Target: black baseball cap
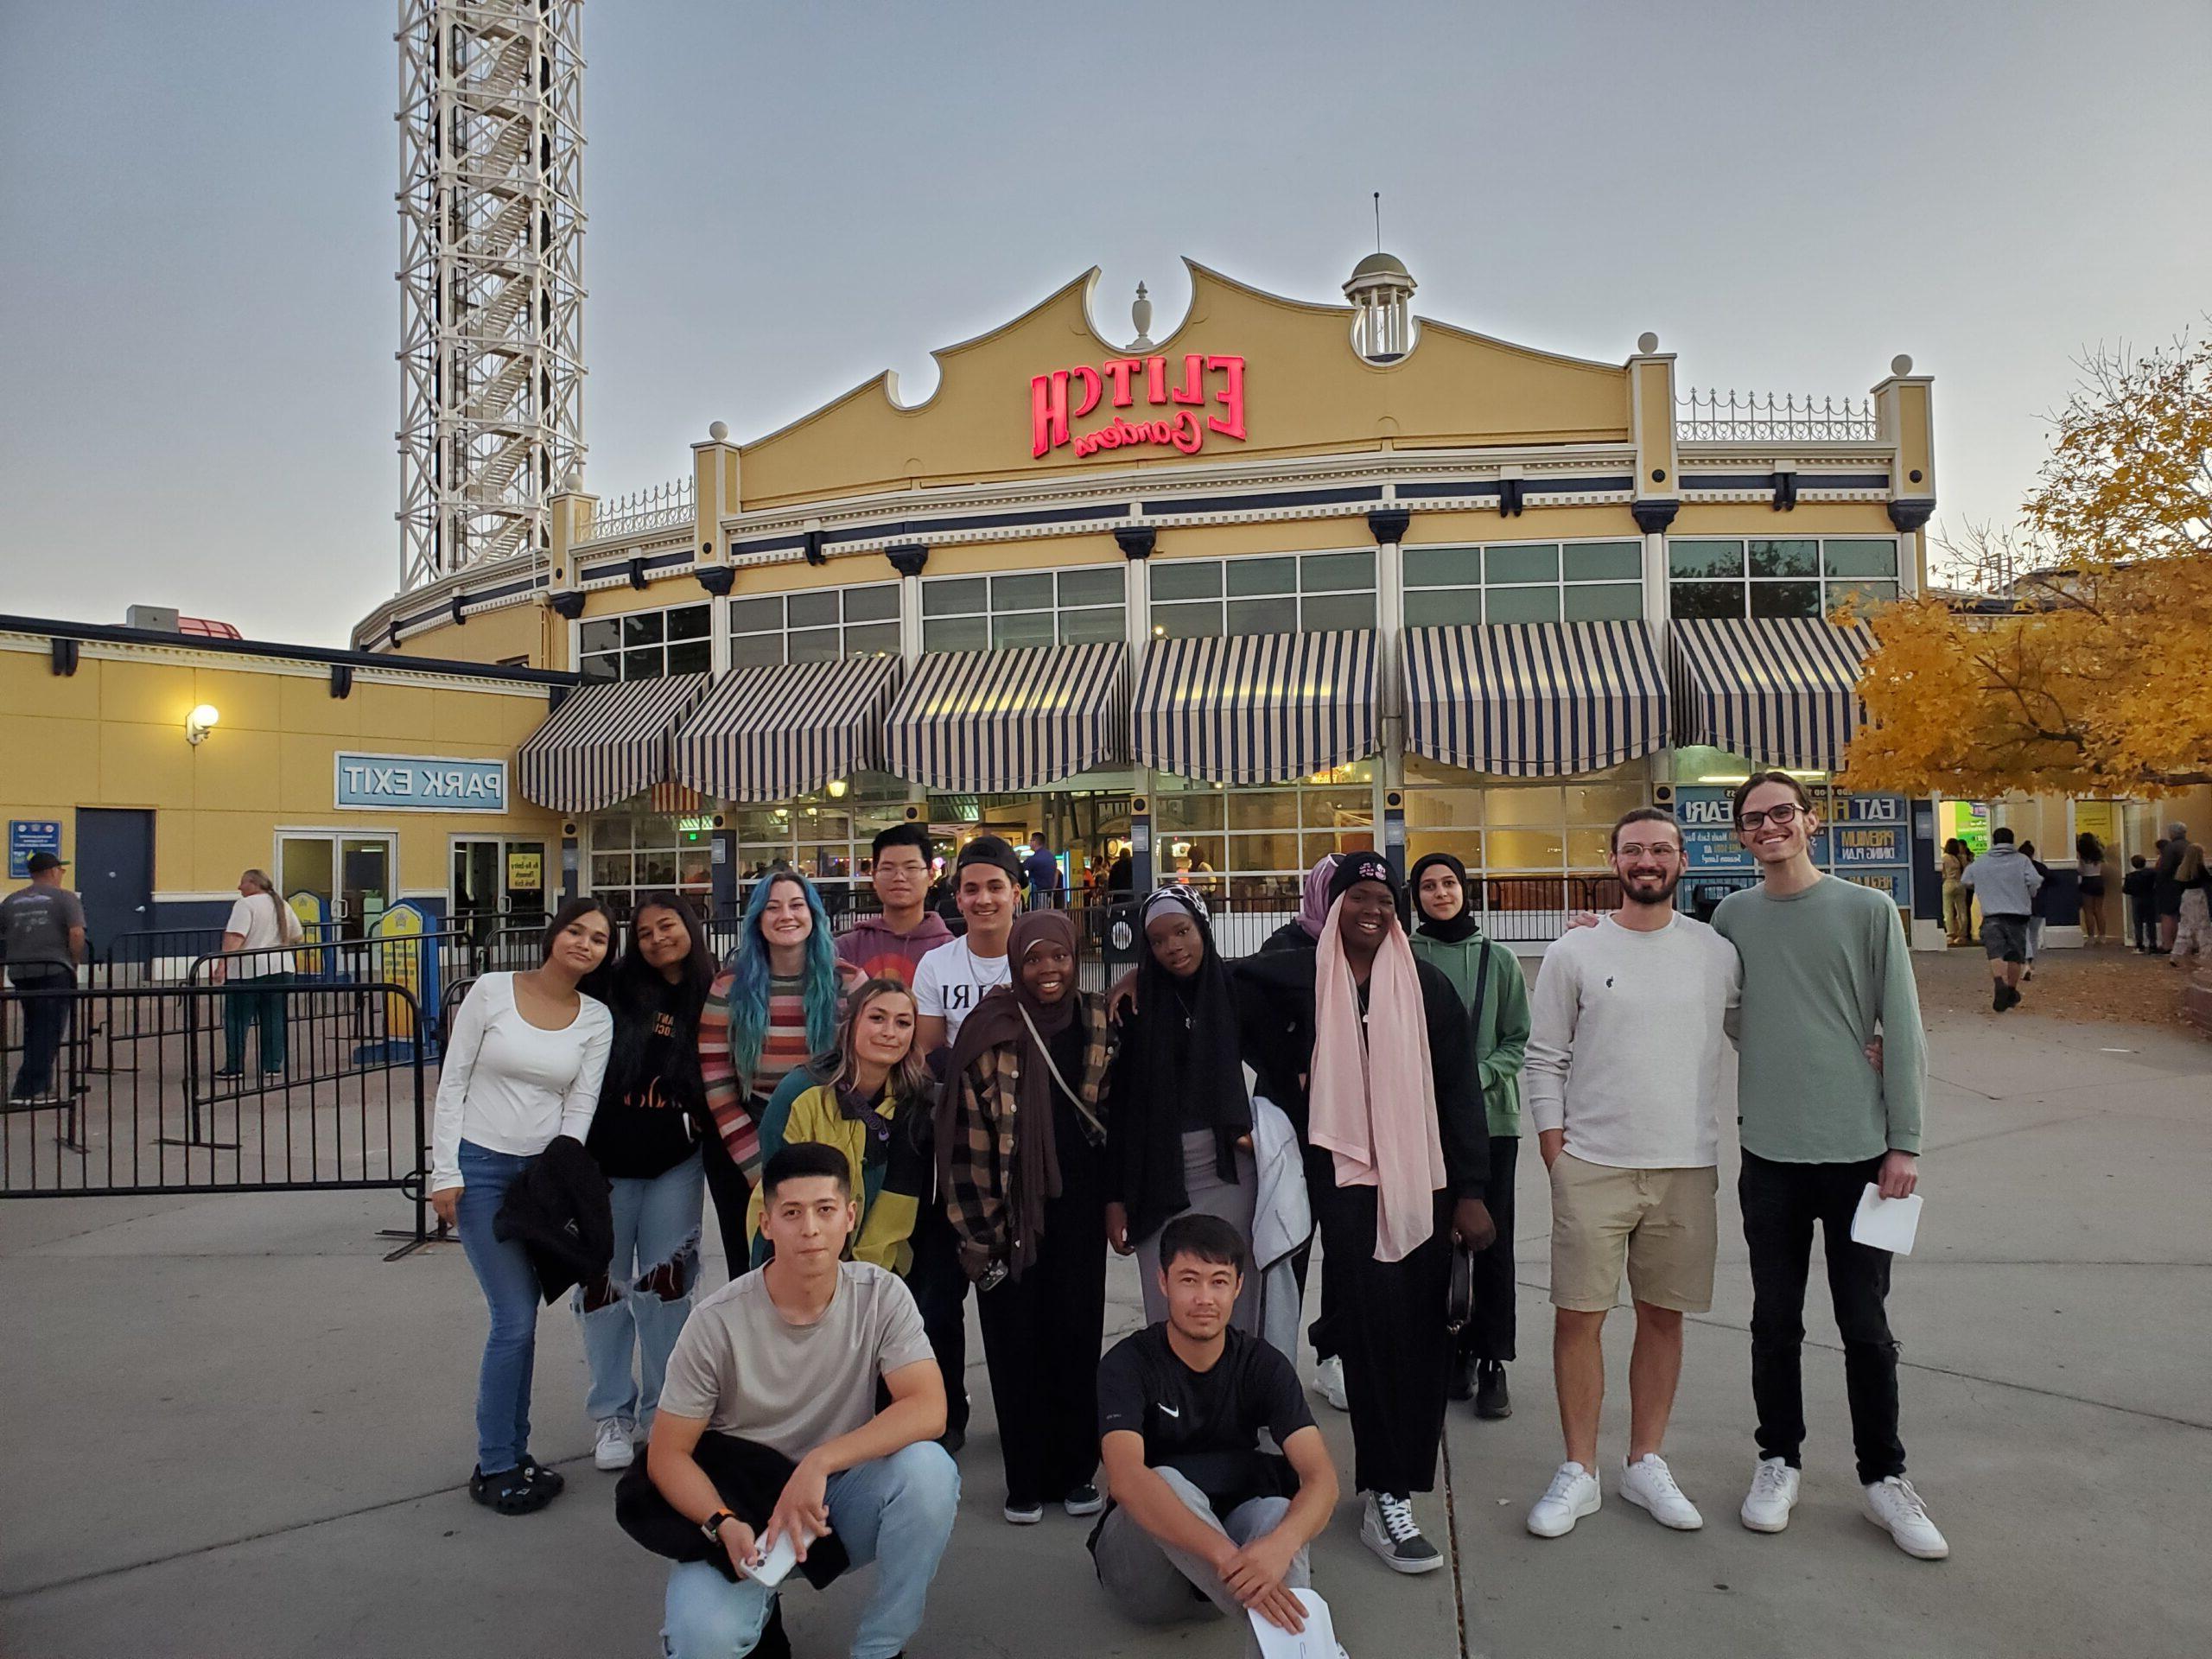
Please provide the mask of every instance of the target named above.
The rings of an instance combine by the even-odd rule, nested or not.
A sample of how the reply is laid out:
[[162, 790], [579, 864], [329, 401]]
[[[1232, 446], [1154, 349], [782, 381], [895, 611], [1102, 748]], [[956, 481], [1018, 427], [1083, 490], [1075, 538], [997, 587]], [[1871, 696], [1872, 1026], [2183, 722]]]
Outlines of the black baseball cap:
[[39, 852], [30, 855], [27, 861], [28, 873], [34, 875], [54, 869], [67, 868], [67, 861], [51, 853]]
[[1020, 862], [1014, 848], [1003, 838], [995, 835], [978, 835], [960, 849], [956, 862], [956, 871], [976, 864], [986, 864], [1000, 868], [1018, 886], [1020, 880]]

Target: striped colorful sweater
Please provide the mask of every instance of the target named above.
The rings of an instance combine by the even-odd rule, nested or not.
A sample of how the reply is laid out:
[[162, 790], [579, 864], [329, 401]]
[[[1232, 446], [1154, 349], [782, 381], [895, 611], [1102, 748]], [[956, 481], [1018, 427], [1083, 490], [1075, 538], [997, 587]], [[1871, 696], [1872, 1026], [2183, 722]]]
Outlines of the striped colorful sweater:
[[[806, 1039], [806, 998], [798, 978], [768, 981], [768, 1029], [760, 1039], [760, 1055], [741, 1088], [730, 1052], [729, 990], [735, 974], [717, 974], [699, 1015], [699, 1074], [707, 1085], [707, 1110], [731, 1156], [748, 1182], [760, 1179], [760, 1106], [792, 1070], [812, 1058]], [[861, 970], [848, 963], [837, 963], [837, 993], [841, 1002], [861, 981]]]

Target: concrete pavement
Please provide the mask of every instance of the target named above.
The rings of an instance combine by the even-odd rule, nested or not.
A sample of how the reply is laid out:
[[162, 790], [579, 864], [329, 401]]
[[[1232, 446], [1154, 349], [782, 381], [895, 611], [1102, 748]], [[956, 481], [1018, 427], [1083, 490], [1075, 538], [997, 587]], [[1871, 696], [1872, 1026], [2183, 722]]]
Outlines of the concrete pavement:
[[[1456, 1408], [1448, 1439], [1449, 1488], [1420, 1505], [1440, 1542], [1449, 1527], [1458, 1572], [1401, 1580], [1360, 1548], [1350, 1497], [1319, 1550], [1315, 1574], [1355, 1659], [1542, 1655], [2200, 1655], [2212, 1649], [2212, 1211], [2201, 1177], [2212, 1156], [2212, 1046], [2172, 1030], [2069, 1024], [2042, 1012], [1937, 1020], [1922, 1247], [1897, 1268], [1891, 1312], [1904, 1349], [1904, 1432], [1916, 1480], [1955, 1546], [1949, 1563], [1914, 1563], [1859, 1517], [1838, 1353], [1819, 1287], [1808, 1310], [1809, 1444], [1803, 1498], [1788, 1534], [1751, 1535], [1733, 1519], [1751, 1467], [1746, 1273], [1726, 1180], [1717, 1306], [1693, 1325], [1669, 1456], [1708, 1519], [1702, 1534], [1671, 1535], [1611, 1495], [1625, 1427], [1626, 1311], [1611, 1326], [1605, 1509], [1562, 1541], [1532, 1539], [1521, 1521], [1558, 1459], [1544, 1295], [1548, 1208], [1533, 1154], [1522, 1171], [1522, 1346], [1512, 1420], [1479, 1424]], [[26, 1659], [143, 1655], [654, 1654], [661, 1571], [614, 1529], [606, 1478], [590, 1469], [580, 1346], [565, 1307], [543, 1315], [537, 1380], [537, 1450], [569, 1472], [570, 1492], [540, 1516], [505, 1521], [470, 1504], [462, 1488], [482, 1306], [458, 1250], [439, 1249], [387, 1266], [372, 1230], [404, 1218], [397, 1199], [371, 1194], [0, 1204], [0, 1279], [10, 1338], [0, 1353], [0, 1652]], [[1054, 1513], [1038, 1529], [1006, 1528], [979, 1344], [963, 1513], [916, 1655], [1218, 1656], [1240, 1650], [1224, 1621], [1149, 1631], [1121, 1622], [1099, 1596], [1080, 1542], [1090, 1525]], [[787, 1618], [800, 1653], [842, 1653], [858, 1595], [794, 1593]], [[1109, 1318], [1122, 1331], [1137, 1320], [1135, 1280], [1117, 1263]], [[1346, 1465], [1345, 1420], [1317, 1408]]]

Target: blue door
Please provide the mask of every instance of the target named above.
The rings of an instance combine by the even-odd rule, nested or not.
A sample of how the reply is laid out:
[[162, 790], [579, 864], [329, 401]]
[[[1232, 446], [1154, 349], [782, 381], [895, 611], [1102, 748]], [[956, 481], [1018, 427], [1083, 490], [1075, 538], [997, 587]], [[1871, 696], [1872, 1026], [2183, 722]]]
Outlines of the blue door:
[[152, 888], [155, 816], [151, 810], [81, 808], [77, 810], [73, 863], [69, 874], [85, 906], [89, 946], [103, 958], [108, 956], [118, 938], [153, 927]]

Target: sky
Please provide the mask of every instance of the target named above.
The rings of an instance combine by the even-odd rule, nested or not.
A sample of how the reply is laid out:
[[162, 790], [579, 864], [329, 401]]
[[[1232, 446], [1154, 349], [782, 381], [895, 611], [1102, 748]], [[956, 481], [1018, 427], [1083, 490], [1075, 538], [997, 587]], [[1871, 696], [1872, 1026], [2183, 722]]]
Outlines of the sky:
[[[2212, 214], [2204, 211], [2212, 10], [2197, 0], [1916, 0], [1916, 3], [1367, 3], [869, 4], [591, 0], [585, 10], [587, 486], [606, 496], [678, 477], [711, 420], [752, 438], [891, 367], [912, 401], [935, 384], [930, 351], [996, 326], [1096, 264], [1103, 334], [1125, 338], [1134, 284], [1148, 283], [1164, 336], [1188, 302], [1184, 255], [1273, 292], [1327, 302], [1373, 239], [1370, 192], [1382, 190], [1384, 241], [1414, 272], [1419, 313], [1536, 347], [1618, 362], [1648, 328], [1677, 357], [1678, 385], [1860, 397], [1901, 352], [1936, 378], [1940, 530], [2015, 518], [2085, 350], [2157, 345], [2212, 324]], [[235, 621], [251, 636], [333, 645], [398, 584], [396, 7], [373, 0], [0, 0], [0, 611], [117, 622], [133, 601]]]

